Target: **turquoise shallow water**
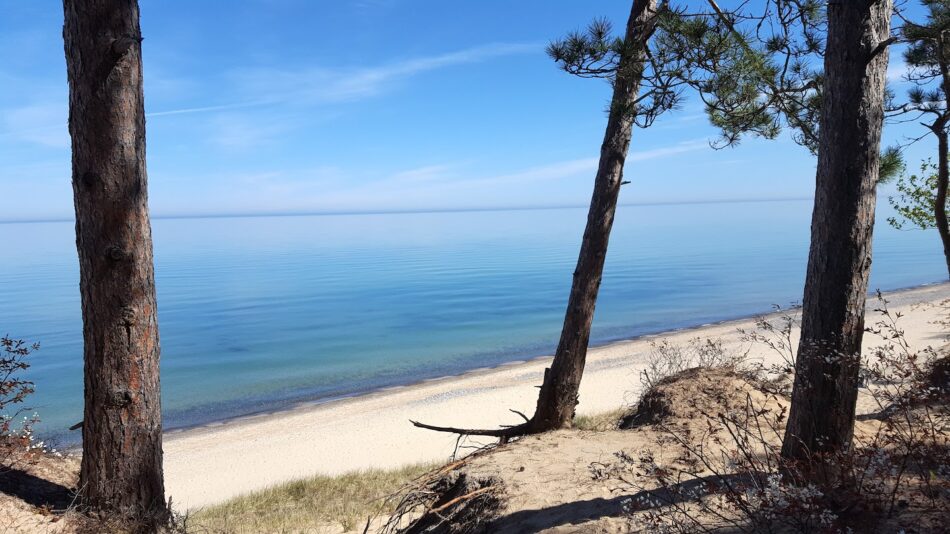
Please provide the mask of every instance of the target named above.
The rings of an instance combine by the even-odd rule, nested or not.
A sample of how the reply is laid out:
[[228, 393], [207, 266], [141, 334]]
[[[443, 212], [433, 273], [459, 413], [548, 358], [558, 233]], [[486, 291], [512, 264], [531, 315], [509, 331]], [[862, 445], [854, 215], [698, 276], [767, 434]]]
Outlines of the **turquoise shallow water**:
[[[307, 401], [318, 401], [549, 353], [555, 348], [587, 209], [568, 208], [543, 210], [183, 219], [153, 220], [162, 350], [162, 381], [166, 428], [188, 426]], [[811, 200], [733, 203], [627, 206], [619, 210], [594, 325], [593, 342], [597, 343], [770, 311], [772, 304], [791, 305], [800, 299], [807, 255]], [[79, 438], [65, 429], [82, 418], [82, 360], [78, 273], [72, 222], [0, 223], [0, 241], [6, 250], [0, 265], [0, 332], [42, 343], [29, 374], [37, 389], [31, 404], [43, 418], [40, 435], [67, 445]], [[897, 231], [878, 223], [871, 287], [888, 290], [945, 280], [946, 276], [935, 232]]]

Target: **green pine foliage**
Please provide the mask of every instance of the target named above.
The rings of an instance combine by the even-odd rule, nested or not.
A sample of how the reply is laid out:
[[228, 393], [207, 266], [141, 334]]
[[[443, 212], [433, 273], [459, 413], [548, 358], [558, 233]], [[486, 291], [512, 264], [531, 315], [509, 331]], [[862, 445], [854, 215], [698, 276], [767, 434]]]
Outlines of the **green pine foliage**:
[[[645, 128], [666, 112], [678, 108], [687, 89], [700, 96], [710, 121], [722, 131], [719, 146], [735, 145], [745, 134], [772, 139], [789, 127], [795, 140], [813, 151], [817, 148], [817, 130], [821, 96], [821, 66], [825, 29], [822, 1], [810, 0], [791, 2], [768, 0], [762, 5], [724, 11], [712, 0], [690, 8], [673, 6], [667, 1], [658, 5], [647, 51], [634, 50], [622, 37], [614, 36], [609, 21], [597, 18], [583, 31], [575, 31], [549, 45], [547, 52], [566, 72], [582, 77], [615, 80], [619, 74], [634, 74], [643, 79], [638, 100], [630, 112], [637, 126]], [[617, 73], [621, 57], [639, 55], [640, 60], [627, 62], [635, 72]]]

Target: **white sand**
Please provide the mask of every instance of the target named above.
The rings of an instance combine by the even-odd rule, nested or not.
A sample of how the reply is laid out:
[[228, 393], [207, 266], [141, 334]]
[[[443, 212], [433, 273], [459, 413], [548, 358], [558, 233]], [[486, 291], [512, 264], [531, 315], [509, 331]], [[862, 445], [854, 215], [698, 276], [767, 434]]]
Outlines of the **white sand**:
[[[460, 375], [330, 403], [241, 419], [165, 435], [165, 486], [177, 509], [185, 510], [217, 503], [238, 495], [297, 478], [320, 474], [335, 474], [367, 468], [391, 468], [410, 463], [448, 460], [455, 448], [457, 437], [414, 428], [409, 422], [409, 418], [429, 423], [467, 427], [494, 427], [500, 424], [516, 424], [522, 420], [508, 410], [513, 409], [532, 414], [543, 371], [551, 359], [541, 358], [529, 362]], [[675, 344], [685, 344], [694, 337], [721, 339], [728, 350], [744, 350], [750, 348], [736, 330], [754, 328], [753, 320], [743, 320], [619, 342], [590, 350], [580, 396], [579, 414], [591, 414], [625, 407], [637, 400], [641, 388], [640, 375], [655, 340], [666, 339]], [[934, 321], [946, 316], [947, 309], [933, 305], [950, 298], [950, 284], [942, 284], [889, 294], [891, 310], [903, 313], [900, 323], [913, 347], [941, 346], [946, 332]], [[752, 346], [752, 356], [776, 361], [777, 357], [759, 346]], [[868, 300], [868, 325], [876, 321], [875, 299]], [[880, 340], [866, 334], [864, 344], [873, 346]]]

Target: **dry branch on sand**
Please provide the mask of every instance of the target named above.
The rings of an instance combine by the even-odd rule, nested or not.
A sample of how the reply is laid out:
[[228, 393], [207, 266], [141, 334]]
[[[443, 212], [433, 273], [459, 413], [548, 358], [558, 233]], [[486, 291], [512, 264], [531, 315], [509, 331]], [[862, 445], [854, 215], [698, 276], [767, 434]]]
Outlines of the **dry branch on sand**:
[[488, 520], [496, 515], [503, 505], [502, 498], [504, 492], [501, 480], [497, 478], [471, 476], [465, 472], [465, 464], [491, 449], [484, 449], [428, 473], [415, 480], [394, 497], [398, 496], [394, 512], [381, 531], [388, 534], [398, 532], [414, 534], [442, 532], [460, 534], [480, 531]]

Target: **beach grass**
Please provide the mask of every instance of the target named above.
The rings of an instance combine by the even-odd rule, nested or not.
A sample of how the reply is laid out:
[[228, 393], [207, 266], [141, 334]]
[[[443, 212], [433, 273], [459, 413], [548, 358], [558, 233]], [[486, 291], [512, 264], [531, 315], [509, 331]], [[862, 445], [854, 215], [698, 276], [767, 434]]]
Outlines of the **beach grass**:
[[[333, 532], [362, 531], [368, 518], [386, 516], [391, 512], [393, 504], [385, 499], [412, 480], [435, 468], [435, 464], [418, 464], [391, 470], [372, 469], [336, 476], [318, 476], [286, 483], [235, 498], [220, 504], [194, 511], [187, 517], [187, 532], [207, 534], [238, 533], [322, 531]], [[597, 414], [576, 416], [574, 426], [578, 431], [605, 431], [615, 429], [624, 411], [620, 409]]]
[[391, 470], [372, 469], [336, 476], [317, 476], [286, 483], [235, 498], [220, 504], [194, 511], [187, 518], [187, 531], [191, 533], [208, 533], [311, 532], [362, 531], [369, 517], [387, 516], [394, 505], [385, 499], [414, 479], [436, 467], [432, 464], [419, 464]]
[[574, 417], [573, 427], [578, 430], [585, 431], [601, 431], [616, 430], [622, 417], [627, 413], [628, 409], [618, 409], [610, 411], [587, 415], [578, 415]]

